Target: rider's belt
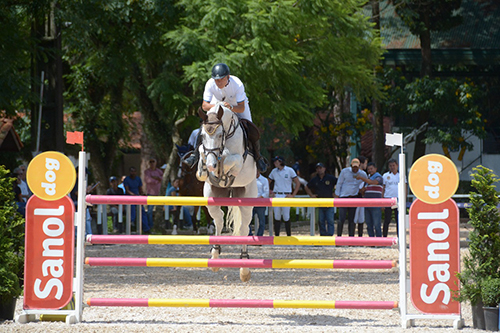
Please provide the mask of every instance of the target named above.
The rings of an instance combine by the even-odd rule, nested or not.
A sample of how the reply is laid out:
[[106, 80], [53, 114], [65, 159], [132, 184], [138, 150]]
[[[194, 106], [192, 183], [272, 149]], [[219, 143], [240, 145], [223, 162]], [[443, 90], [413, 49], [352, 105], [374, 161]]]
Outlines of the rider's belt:
[[279, 195], [284, 194], [291, 194], [291, 192], [274, 192], [277, 194], [281, 194]]

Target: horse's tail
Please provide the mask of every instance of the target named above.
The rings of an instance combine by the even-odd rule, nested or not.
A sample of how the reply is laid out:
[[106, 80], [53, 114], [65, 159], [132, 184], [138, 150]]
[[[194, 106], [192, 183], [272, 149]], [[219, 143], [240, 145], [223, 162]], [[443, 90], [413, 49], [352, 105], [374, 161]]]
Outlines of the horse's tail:
[[238, 206], [229, 206], [228, 209], [227, 220], [227, 224], [229, 229], [232, 229], [232, 233], [234, 237], [235, 236], [239, 235], [241, 224], [242, 219], [240, 207]]

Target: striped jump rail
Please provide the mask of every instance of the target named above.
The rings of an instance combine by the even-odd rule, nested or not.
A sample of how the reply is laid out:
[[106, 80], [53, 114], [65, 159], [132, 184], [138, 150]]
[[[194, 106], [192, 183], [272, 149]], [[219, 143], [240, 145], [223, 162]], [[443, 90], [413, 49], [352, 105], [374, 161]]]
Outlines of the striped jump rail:
[[137, 205], [168, 205], [191, 206], [241, 206], [264, 207], [397, 207], [397, 198], [371, 198], [367, 199], [363, 198], [236, 198], [214, 197], [163, 196], [141, 196], [119, 195], [86, 195], [86, 202], [90, 204], [109, 204], [116, 205], [120, 204]]
[[122, 258], [100, 257], [86, 257], [85, 264], [92, 266], [111, 266], [148, 267], [197, 267], [244, 268], [262, 268], [285, 269], [390, 269], [397, 266], [397, 261], [393, 260], [306, 260], [296, 259], [286, 260], [264, 259], [213, 259], [191, 258]]
[[371, 246], [386, 247], [398, 244], [398, 238], [388, 237], [341, 237], [309, 236], [207, 236], [173, 235], [87, 235], [87, 242], [91, 244], [166, 244], [189, 245], [276, 245], [319, 246]]
[[164, 299], [142, 298], [91, 298], [87, 299], [87, 306], [112, 307], [185, 307], [240, 308], [305, 308], [328, 309], [366, 309], [387, 310], [396, 309], [399, 305], [397, 301], [331, 301], [309, 300], [268, 300], [246, 299]]

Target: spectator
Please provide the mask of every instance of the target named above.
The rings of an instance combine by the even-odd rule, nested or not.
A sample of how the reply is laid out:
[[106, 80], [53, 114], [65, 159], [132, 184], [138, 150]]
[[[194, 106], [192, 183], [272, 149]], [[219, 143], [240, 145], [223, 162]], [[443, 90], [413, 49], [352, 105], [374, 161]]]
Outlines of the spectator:
[[21, 177], [20, 171], [17, 167], [13, 172], [12, 177], [14, 178], [13, 185], [13, 191], [15, 195], [15, 201], [18, 208], [17, 207], [17, 212], [19, 212], [23, 217], [24, 218], [25, 217], [25, 213], [26, 203], [23, 198], [22, 193], [22, 191], [20, 185], [22, 180]]
[[[137, 174], [135, 167], [129, 167], [129, 175], [124, 179], [123, 183], [125, 187], [125, 195], [144, 195], [143, 184], [141, 178]], [[142, 231], [145, 233], [149, 233], [152, 227], [152, 223], [149, 222], [144, 207], [140, 205], [141, 209], [142, 223]], [[136, 217], [136, 205], [131, 205], [131, 219], [132, 223], [135, 223]]]
[[[201, 128], [199, 127], [192, 131], [188, 140], [188, 146], [189, 150], [194, 150], [195, 148], [199, 132], [200, 132]], [[201, 120], [200, 121], [201, 123]]]
[[[363, 228], [365, 221], [365, 207], [357, 207], [356, 210], [354, 221], [357, 226], [358, 232], [358, 237], [362, 237], [363, 235]], [[369, 159], [363, 156], [359, 156], [358, 158], [360, 161], [360, 170], [366, 171], [368, 160]], [[361, 183], [360, 186], [359, 195], [357, 195], [361, 198], [363, 197], [365, 189], [365, 183]]]
[[25, 201], [26, 203], [33, 193], [32, 193], [27, 184], [26, 177], [26, 171], [27, 169], [25, 165], [21, 165], [13, 171], [15, 172], [13, 173], [17, 173], [21, 176], [20, 177], [21, 182], [20, 182], [19, 186], [21, 190], [22, 196], [24, 203]]
[[123, 183], [126, 177], [126, 175], [123, 175], [120, 180], [120, 182], [118, 186], [118, 187], [122, 189], [125, 194], [126, 194], [125, 186], [124, 183]]
[[[77, 211], [78, 209], [78, 185], [79, 181], [78, 177], [79, 173], [78, 166], [76, 168], [76, 180], [75, 185], [71, 192], [70, 191], [70, 196], [74, 203]], [[92, 218], [91, 216], [89, 207], [87, 205], [86, 210], [86, 217], [85, 232], [86, 236], [91, 235], [92, 233]], [[93, 186], [87, 186], [86, 193], [86, 194], [90, 194], [95, 188], [97, 184]], [[85, 175], [87, 179], [88, 177], [88, 170], [89, 169], [85, 168]], [[76, 231], [75, 233], [75, 238], [76, 236]]]
[[[174, 224], [180, 227], [179, 225], [180, 207], [182, 207], [184, 222], [183, 228], [187, 228], [192, 229], [193, 225], [191, 215], [189, 209], [185, 206], [175, 206], [169, 205], [169, 211], [172, 215]], [[180, 179], [177, 178], [172, 182], [172, 186], [167, 189], [166, 196], [177, 196], [179, 193], [179, 183]]]
[[[152, 158], [149, 161], [149, 168], [145, 170], [145, 178], [147, 194], [149, 196], [156, 196], [160, 195], [161, 184], [163, 176], [163, 171], [157, 167], [157, 163], [156, 159]], [[154, 226], [153, 212], [156, 206], [152, 205], [148, 205], [147, 210], [148, 220], [151, 226]]]
[[[123, 224], [122, 221], [118, 221], [119, 210], [119, 206], [117, 205], [110, 205], [110, 211], [112, 215], [113, 225], [114, 229], [114, 233], [118, 233], [120, 234], [124, 232]], [[109, 180], [110, 186], [111, 187], [107, 189], [106, 195], [124, 195], [124, 191], [120, 188], [118, 186], [118, 181], [116, 177], [112, 176]]]
[[[306, 193], [311, 197], [328, 198], [333, 198], [334, 188], [337, 182], [337, 178], [334, 176], [326, 173], [326, 168], [322, 162], [316, 164], [316, 176], [309, 181], [305, 188]], [[319, 207], [319, 218], [318, 222], [319, 226], [320, 236], [334, 236], [334, 207]]]
[[[257, 171], [256, 182], [258, 191], [257, 198], [269, 198], [269, 180]], [[254, 207], [252, 213], [253, 218], [256, 214], [258, 218], [258, 228], [256, 227], [257, 232], [256, 236], [263, 236], [265, 228], [265, 215], [266, 207]], [[250, 226], [249, 236], [253, 235], [251, 225]], [[257, 226], [257, 223], [254, 224]]]
[[[363, 180], [367, 184], [365, 192], [365, 198], [382, 198], [383, 186], [383, 179], [381, 174], [377, 172], [377, 169], [376, 165], [373, 162], [369, 162], [367, 168], [369, 178], [358, 175], [357, 178]], [[365, 212], [366, 222], [368, 235], [371, 237], [382, 237], [381, 222], [381, 207], [366, 207]]]
[[[294, 198], [300, 188], [300, 184], [297, 175], [293, 169], [285, 165], [284, 158], [280, 156], [273, 157], [273, 162], [275, 167], [271, 172], [269, 176], [270, 181], [274, 181], [274, 188], [270, 195], [279, 198]], [[290, 207], [274, 207], [274, 230], [275, 236], [279, 236], [281, 225], [281, 218], [283, 218], [287, 235], [287, 236], [291, 236]], [[295, 183], [295, 187], [292, 194], [292, 183]]]
[[[360, 165], [359, 159], [355, 158], [351, 161], [351, 166], [343, 169], [340, 174], [337, 183], [335, 191], [335, 198], [358, 198], [360, 184], [362, 184], [362, 180], [357, 179], [358, 174], [367, 177], [365, 172], [359, 169]], [[354, 217], [356, 211], [356, 207], [339, 207], [339, 219], [337, 229], [337, 235], [342, 237], [344, 223], [347, 215], [348, 219], [348, 228], [349, 236], [353, 237], [355, 232]]]
[[[391, 198], [398, 197], [398, 187], [400, 180], [399, 168], [398, 163], [395, 159], [390, 159], [388, 162], [389, 172], [384, 173], [383, 178], [384, 198]], [[392, 219], [392, 212], [394, 211], [397, 234], [399, 236], [398, 229], [398, 209], [393, 209], [390, 207], [385, 207], [384, 212], [383, 237], [387, 237], [390, 223]]]
[[295, 163], [292, 166], [292, 170], [293, 168], [297, 175], [297, 176], [301, 177], [301, 173], [300, 168], [302, 163], [302, 159], [300, 157], [296, 157]]

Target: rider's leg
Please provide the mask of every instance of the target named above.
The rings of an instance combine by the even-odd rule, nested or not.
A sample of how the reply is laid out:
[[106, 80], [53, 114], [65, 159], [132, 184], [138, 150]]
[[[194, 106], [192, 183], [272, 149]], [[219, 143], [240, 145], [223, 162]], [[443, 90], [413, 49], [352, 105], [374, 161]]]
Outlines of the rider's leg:
[[193, 153], [187, 158], [182, 162], [187, 165], [191, 168], [195, 167], [194, 166], [198, 161], [200, 156], [199, 153], [199, 147], [201, 143], [201, 135], [198, 135], [197, 138]]
[[252, 122], [242, 118], [242, 122], [246, 128], [249, 141], [251, 142], [254, 149], [253, 154], [254, 152], [254, 158], [257, 164], [257, 167], [260, 172], [263, 173], [267, 170], [268, 164], [266, 160], [261, 156], [260, 151], [260, 134], [259, 130], [256, 125]]

